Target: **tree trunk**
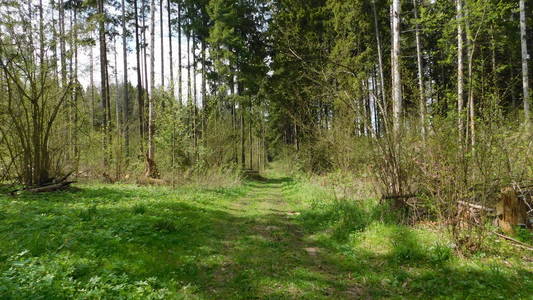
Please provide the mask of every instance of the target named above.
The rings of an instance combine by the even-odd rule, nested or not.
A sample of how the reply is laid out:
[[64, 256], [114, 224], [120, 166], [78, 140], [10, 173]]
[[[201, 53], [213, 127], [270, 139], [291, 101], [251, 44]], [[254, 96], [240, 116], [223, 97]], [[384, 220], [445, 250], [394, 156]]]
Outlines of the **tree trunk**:
[[387, 110], [386, 99], [385, 84], [383, 66], [383, 62], [382, 49], [379, 29], [377, 13], [375, 4], [375, 0], [372, 1], [374, 20], [375, 31], [378, 55], [378, 66], [380, 79], [381, 91], [383, 113], [383, 117], [387, 120]]
[[459, 140], [461, 145], [463, 143], [464, 127], [463, 117], [464, 95], [464, 78], [463, 55], [464, 44], [463, 35], [463, 15], [462, 0], [456, 0], [456, 8], [457, 30], [457, 41], [458, 39], [457, 51], [457, 104], [458, 122]]
[[527, 38], [526, 17], [526, 13], [525, 0], [520, 0], [520, 31], [521, 45], [522, 67], [523, 96], [524, 120], [526, 126], [529, 126], [531, 122], [530, 120], [529, 89], [528, 66], [528, 61], [529, 57], [527, 49]]
[[118, 72], [117, 47], [116, 38], [113, 38], [113, 43], [114, 67], [113, 74], [115, 81], [114, 93], [115, 107], [115, 117], [117, 136], [119, 137], [121, 136], [122, 124], [120, 112], [121, 107], [120, 103], [118, 78]]
[[182, 28], [181, 7], [181, 2], [182, 1], [178, 2], [178, 67], [179, 65], [178, 72], [178, 104], [181, 105], [182, 103], [183, 94], [182, 75], [182, 39], [181, 41], [182, 35]]
[[99, 23], [99, 34], [100, 56], [100, 66], [101, 84], [101, 88], [102, 106], [104, 111], [102, 127], [103, 131], [103, 137], [104, 167], [108, 167], [109, 163], [108, 158], [108, 145], [107, 141], [108, 125], [108, 115], [107, 111], [109, 98], [108, 92], [107, 61], [107, 54], [104, 14], [105, 16], [104, 7], [104, 0], [98, 0], [98, 13], [100, 14]]
[[[171, 1], [167, 0], [167, 4], [168, 24], [168, 32], [169, 54], [169, 63], [170, 83], [170, 87], [172, 98], [174, 98], [174, 83], [173, 62], [173, 52], [172, 37], [171, 6]], [[163, 58], [162, 61], [163, 63]]]
[[[73, 124], [74, 108], [73, 106], [76, 89], [72, 89], [70, 92], [70, 100], [67, 105], [68, 107], [67, 114], [68, 112], [68, 116], [67, 129], [68, 127], [67, 135], [67, 139], [68, 147], [67, 151], [65, 151], [67, 159], [70, 162], [72, 159], [74, 150], [73, 147], [74, 143], [73, 142]], [[68, 66], [69, 67], [68, 74], [70, 83], [74, 83], [73, 60], [73, 43], [74, 45], [73, 36], [73, 24], [72, 9], [69, 13], [69, 37], [68, 41], [69, 45], [69, 53], [70, 51]]]
[[465, 12], [465, 27], [467, 39], [466, 40], [467, 55], [468, 69], [468, 87], [467, 110], [467, 126], [468, 124], [467, 136], [469, 137], [471, 149], [473, 150], [475, 146], [476, 135], [475, 134], [475, 117], [474, 96], [473, 73], [473, 69], [475, 46], [475, 38], [473, 38], [471, 33], [469, 24], [467, 20], [468, 18], [468, 9]]
[[202, 137], [205, 133], [206, 127], [206, 121], [207, 115], [209, 112], [207, 105], [208, 106], [207, 98], [206, 79], [206, 48], [205, 41], [202, 41], [201, 47], [202, 63], [202, 69], [201, 73], [202, 81], [201, 93], [202, 101], [202, 110], [201, 127]]
[[[233, 132], [232, 133], [233, 138], [234, 136], [233, 149], [233, 154], [234, 163], [238, 165], [238, 145], [239, 141], [234, 138], [238, 136], [237, 129], [237, 122], [236, 101], [236, 97], [232, 97], [231, 102], [231, 108], [232, 128]], [[236, 78], [235, 72], [231, 72], [231, 80], [230, 78], [231, 92], [232, 96], [235, 96], [237, 93], [235, 86], [236, 86], [236, 82], [235, 78]]]
[[150, 89], [149, 93], [148, 122], [148, 157], [150, 160], [154, 160], [154, 101], [155, 79], [155, 0], [151, 0], [151, 33], [150, 42], [151, 46], [150, 57]]
[[[190, 42], [191, 37], [191, 33], [190, 29], [187, 35], [187, 99], [188, 121], [188, 126], [189, 132], [190, 134], [194, 134], [193, 132], [194, 128], [193, 121], [193, 117], [192, 96], [193, 98], [192, 91], [192, 87], [191, 68], [190, 51], [191, 53]], [[193, 140], [194, 143], [194, 136], [192, 136]]]
[[45, 43], [44, 26], [43, 5], [43, 1], [39, 0], [39, 41], [40, 45], [39, 47], [40, 51], [39, 56], [39, 63], [44, 66], [45, 50]]
[[123, 70], [123, 117], [124, 129], [123, 127], [124, 137], [124, 146], [126, 160], [129, 156], [129, 100], [128, 77], [128, 69], [127, 46], [127, 40], [126, 19], [125, 0], [122, 0], [122, 24], [123, 62], [124, 67]]
[[61, 57], [60, 59], [61, 61], [61, 81], [62, 87], [65, 87], [67, 83], [67, 79], [66, 60], [67, 56], [66, 52], [65, 39], [65, 26], [64, 5], [63, 0], [59, 0], [59, 37]]
[[139, 21], [137, 0], [134, 0], [135, 20], [135, 30], [136, 52], [137, 79], [137, 93], [138, 111], [140, 142], [140, 152], [144, 154], [144, 110], [143, 87], [141, 69], [141, 60], [140, 58], [141, 54], [139, 32]]
[[[161, 87], [164, 88], [165, 86], [165, 79], [164, 81], [165, 74], [164, 53], [164, 46], [163, 17], [163, 0], [160, 0], [159, 6], [160, 32], [160, 39], [161, 47], [160, 51], [161, 55]], [[170, 23], [170, 18], [169, 21]]]
[[423, 69], [422, 54], [420, 38], [419, 22], [418, 13], [418, 9], [417, 0], [413, 0], [414, 12], [414, 16], [416, 21], [415, 28], [415, 34], [417, 54], [417, 66], [418, 74], [419, 98], [420, 103], [419, 104], [420, 121], [421, 131], [422, 137], [425, 137], [426, 133], [425, 127], [426, 117], [426, 105], [424, 84], [423, 75]]
[[393, 0], [392, 9], [392, 33], [393, 37], [392, 54], [392, 82], [393, 114], [393, 128], [395, 137], [399, 136], [400, 127], [401, 125], [402, 103], [401, 79], [400, 72], [400, 17], [401, 9], [400, 0]]
[[[148, 43], [146, 37], [147, 26], [146, 25], [146, 12], [147, 8], [146, 1], [148, 0], [142, 0], [142, 26], [143, 30], [142, 33], [143, 49], [142, 47], [143, 53], [142, 58], [143, 62], [144, 84], [145, 89], [144, 90], [144, 96], [146, 100], [144, 103], [145, 107], [143, 109], [146, 113], [149, 109], [149, 93], [153, 87], [149, 85], [148, 68], [147, 51]], [[145, 134], [148, 134], [149, 129], [148, 128], [149, 121], [148, 116], [144, 115], [145, 122], [143, 125]], [[142, 142], [144, 143], [147, 141], [143, 140]]]
[[244, 111], [244, 107], [241, 102], [240, 107], [241, 116], [240, 121], [240, 136], [241, 142], [240, 140], [241, 158], [241, 164], [243, 169], [247, 168], [246, 167], [245, 148], [245, 130]]
[[52, 58], [54, 69], [54, 74], [56, 81], [59, 78], [57, 66], [58, 66], [57, 41], [57, 35], [56, 20], [55, 15], [54, 13], [56, 8], [56, 4], [55, 0], [51, 0], [51, 7], [52, 29], [52, 40], [51, 42]]
[[78, 133], [78, 95], [82, 88], [79, 83], [78, 76], [78, 18], [78, 13], [77, 8], [74, 8], [73, 14], [74, 18], [74, 67], [73, 80], [75, 84], [73, 100], [73, 126], [74, 130], [73, 135], [73, 153], [76, 160], [76, 167], [79, 160]]
[[193, 34], [192, 40], [193, 38], [193, 46], [192, 50], [193, 60], [192, 73], [193, 87], [192, 91], [193, 91], [193, 135], [194, 148], [195, 158], [196, 160], [198, 153], [198, 120], [197, 114], [198, 116], [197, 109], [198, 105], [197, 88], [197, 56], [196, 52], [197, 44], [197, 40]]
[[90, 77], [90, 86], [91, 92], [90, 90], [91, 100], [91, 129], [94, 129], [96, 125], [95, 110], [95, 105], [96, 101], [95, 96], [94, 73], [94, 52], [92, 44], [90, 47], [89, 56], [90, 63], [89, 67]]
[[250, 169], [254, 170], [253, 169], [253, 144], [252, 125], [252, 121], [251, 123], [252, 117], [252, 104], [250, 104], [250, 114], [248, 127], [249, 145], [249, 152], [250, 162], [249, 160]]

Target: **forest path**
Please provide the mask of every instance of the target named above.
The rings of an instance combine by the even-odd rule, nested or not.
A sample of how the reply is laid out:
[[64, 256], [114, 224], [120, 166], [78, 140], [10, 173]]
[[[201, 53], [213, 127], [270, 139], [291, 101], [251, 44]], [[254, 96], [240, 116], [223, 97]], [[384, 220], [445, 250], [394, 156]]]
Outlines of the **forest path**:
[[362, 290], [350, 280], [349, 271], [338, 264], [338, 254], [332, 249], [322, 249], [306, 234], [305, 229], [299, 222], [299, 204], [288, 200], [284, 194], [284, 189], [294, 181], [289, 177], [273, 177], [249, 182], [250, 189], [246, 194], [232, 202], [227, 208], [239, 221], [225, 228], [226, 242], [224, 267], [218, 270], [214, 280], [219, 282], [214, 291], [223, 293], [230, 290], [238, 293], [226, 296], [250, 299], [251, 298], [312, 299], [350, 299], [362, 297]]

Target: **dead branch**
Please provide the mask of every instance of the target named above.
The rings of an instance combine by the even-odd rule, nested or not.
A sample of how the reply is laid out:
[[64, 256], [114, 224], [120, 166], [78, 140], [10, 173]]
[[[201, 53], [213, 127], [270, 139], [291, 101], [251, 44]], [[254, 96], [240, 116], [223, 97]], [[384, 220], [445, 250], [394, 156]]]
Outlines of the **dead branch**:
[[66, 181], [59, 183], [42, 187], [35, 188], [31, 189], [28, 189], [27, 191], [35, 193], [46, 192], [51, 192], [56, 191], [63, 190], [69, 187], [75, 181]]
[[499, 237], [509, 241], [522, 248], [524, 248], [528, 250], [533, 251], [533, 247], [532, 247], [529, 245], [519, 241], [510, 237], [496, 232], [491, 232], [494, 234]]
[[413, 198], [418, 196], [415, 194], [408, 194], [406, 195], [387, 195], [382, 196], [382, 199], [385, 200], [389, 200], [404, 199]]
[[463, 201], [458, 201], [458, 203], [459, 205], [468, 206], [468, 207], [480, 210], [483, 210], [488, 212], [492, 212], [496, 211], [492, 208], [489, 208], [481, 205], [475, 204], [469, 202]]

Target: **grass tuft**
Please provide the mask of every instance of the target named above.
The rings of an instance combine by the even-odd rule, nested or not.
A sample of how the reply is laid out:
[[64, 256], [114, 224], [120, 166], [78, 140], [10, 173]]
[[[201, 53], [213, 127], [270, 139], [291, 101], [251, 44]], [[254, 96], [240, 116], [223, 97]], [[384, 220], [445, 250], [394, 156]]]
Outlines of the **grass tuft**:
[[133, 214], [140, 215], [142, 215], [146, 213], [147, 209], [146, 205], [139, 203], [140, 204], [135, 204], [132, 209]]

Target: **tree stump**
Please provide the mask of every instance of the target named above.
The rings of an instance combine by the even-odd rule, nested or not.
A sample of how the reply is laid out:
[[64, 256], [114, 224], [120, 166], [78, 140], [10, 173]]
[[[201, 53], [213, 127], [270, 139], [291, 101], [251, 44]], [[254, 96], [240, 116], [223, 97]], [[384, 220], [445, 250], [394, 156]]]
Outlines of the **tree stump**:
[[511, 187], [506, 187], [501, 190], [500, 197], [499, 201], [496, 207], [497, 215], [497, 222], [499, 226], [504, 232], [508, 233], [512, 233], [515, 227], [521, 224], [526, 224], [527, 220], [527, 212], [525, 204], [519, 199], [515, 190]]
[[146, 164], [145, 177], [156, 179], [159, 179], [160, 177], [160, 173], [154, 160], [149, 157], [147, 153], [145, 157], [146, 161]]

